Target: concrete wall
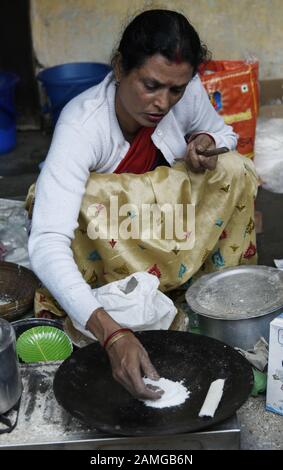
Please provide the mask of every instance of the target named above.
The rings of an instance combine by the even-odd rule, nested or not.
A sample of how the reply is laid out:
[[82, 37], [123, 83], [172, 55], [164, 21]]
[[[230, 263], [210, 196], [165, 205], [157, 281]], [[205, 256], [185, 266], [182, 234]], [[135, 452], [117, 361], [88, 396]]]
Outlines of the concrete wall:
[[212, 52], [215, 59], [245, 59], [252, 56], [258, 57], [260, 64], [260, 79], [283, 77], [282, 45], [283, 41], [282, 25], [283, 21], [283, 0], [174, 0], [170, 1], [116, 0], [31, 0], [31, 15], [34, 50], [39, 63], [46, 67], [66, 62], [79, 61], [97, 61], [108, 62], [112, 51], [118, 41], [123, 28], [137, 11], [144, 9], [159, 7], [178, 10], [186, 14], [190, 19], [198, 31], [202, 39]]

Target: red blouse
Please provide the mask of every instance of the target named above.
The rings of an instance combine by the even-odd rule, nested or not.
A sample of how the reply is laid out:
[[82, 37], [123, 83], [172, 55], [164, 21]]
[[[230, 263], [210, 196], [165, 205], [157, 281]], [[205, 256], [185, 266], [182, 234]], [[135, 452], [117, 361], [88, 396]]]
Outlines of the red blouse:
[[115, 173], [128, 173], [143, 174], [152, 169], [156, 161], [157, 157], [157, 149], [151, 139], [151, 135], [156, 128], [142, 127], [138, 132], [133, 141], [127, 153], [114, 172]]

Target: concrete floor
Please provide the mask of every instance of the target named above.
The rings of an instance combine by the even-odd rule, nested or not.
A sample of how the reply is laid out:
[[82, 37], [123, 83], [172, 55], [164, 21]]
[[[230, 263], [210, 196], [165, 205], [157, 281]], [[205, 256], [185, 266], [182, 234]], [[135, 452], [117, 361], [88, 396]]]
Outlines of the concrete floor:
[[24, 199], [25, 196], [29, 187], [36, 179], [39, 173], [39, 169], [38, 164], [45, 159], [51, 140], [51, 135], [49, 134], [38, 131], [29, 131], [25, 132], [18, 132], [17, 137], [17, 145], [15, 149], [7, 154], [0, 155], [0, 198], [15, 198]]
[[[0, 198], [15, 199], [23, 200], [29, 187], [37, 178], [39, 171], [38, 165], [46, 156], [51, 140], [51, 135], [40, 131], [18, 132], [18, 141], [15, 150], [6, 155], [0, 155]], [[250, 398], [241, 408], [238, 413], [242, 429], [241, 449], [283, 449], [283, 417], [265, 411], [265, 396]], [[274, 266], [273, 259], [283, 259], [283, 245], [282, 241], [283, 225], [283, 194], [275, 194], [264, 190], [260, 188], [256, 202], [256, 209], [262, 213], [263, 231], [257, 238], [259, 257], [259, 264]]]

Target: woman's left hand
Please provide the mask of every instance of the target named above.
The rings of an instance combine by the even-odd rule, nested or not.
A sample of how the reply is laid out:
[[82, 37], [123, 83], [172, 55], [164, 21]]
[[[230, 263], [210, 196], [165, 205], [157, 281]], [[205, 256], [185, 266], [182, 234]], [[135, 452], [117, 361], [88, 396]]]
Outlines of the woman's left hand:
[[195, 173], [202, 173], [206, 170], [214, 170], [217, 164], [218, 156], [216, 155], [208, 157], [201, 154], [202, 151], [209, 150], [216, 148], [215, 143], [213, 138], [206, 134], [200, 134], [195, 137], [192, 141], [188, 143], [186, 156], [185, 157], [185, 161], [187, 165], [188, 169]]

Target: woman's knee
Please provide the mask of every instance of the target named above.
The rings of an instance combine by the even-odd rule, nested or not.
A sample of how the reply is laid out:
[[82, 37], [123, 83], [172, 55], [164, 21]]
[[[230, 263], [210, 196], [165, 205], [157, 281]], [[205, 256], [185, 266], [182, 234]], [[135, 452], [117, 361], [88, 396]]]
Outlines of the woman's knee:
[[252, 161], [246, 157], [241, 155], [235, 151], [230, 152], [220, 156], [218, 160], [218, 172], [220, 172], [222, 181], [226, 183], [235, 188], [236, 187], [241, 191], [243, 191], [251, 197], [255, 198], [257, 193], [258, 183], [258, 179], [254, 165]]
[[217, 166], [218, 170], [222, 172], [223, 176], [232, 177], [237, 180], [243, 177], [245, 171], [244, 162], [241, 155], [235, 151], [230, 152], [219, 156]]

